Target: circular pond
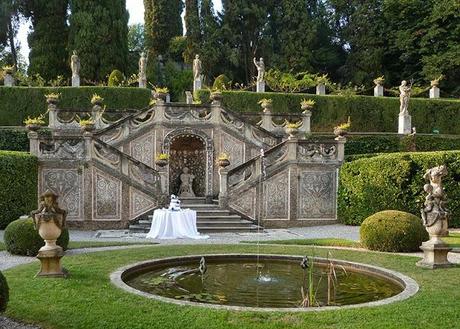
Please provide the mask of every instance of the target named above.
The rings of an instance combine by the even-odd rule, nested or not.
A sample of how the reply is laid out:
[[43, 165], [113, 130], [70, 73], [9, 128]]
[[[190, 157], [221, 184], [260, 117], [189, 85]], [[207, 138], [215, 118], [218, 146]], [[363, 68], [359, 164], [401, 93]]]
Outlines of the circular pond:
[[149, 297], [169, 302], [235, 309], [271, 310], [276, 309], [292, 311], [378, 305], [406, 298], [416, 293], [418, 287], [415, 281], [398, 273], [381, 268], [357, 263], [320, 258], [310, 259], [301, 266], [302, 256], [263, 255], [226, 255], [204, 255], [206, 270], [203, 275], [203, 265], [200, 272], [199, 267], [202, 256], [175, 257], [144, 262], [124, 268], [112, 274], [112, 281], [127, 290]]

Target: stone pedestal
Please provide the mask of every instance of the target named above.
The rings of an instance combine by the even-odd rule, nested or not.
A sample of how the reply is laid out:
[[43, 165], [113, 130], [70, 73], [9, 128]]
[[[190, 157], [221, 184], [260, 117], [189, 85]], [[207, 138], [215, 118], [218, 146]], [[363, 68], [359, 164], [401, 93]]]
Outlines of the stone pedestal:
[[73, 75], [72, 78], [72, 87], [80, 87], [80, 77], [77, 75]]
[[193, 85], [193, 90], [194, 92], [198, 90], [202, 89], [202, 83], [201, 79], [195, 79]]
[[326, 89], [324, 84], [320, 84], [316, 86], [316, 94], [319, 95], [325, 95], [326, 93]]
[[447, 259], [448, 252], [452, 250], [446, 243], [441, 240], [437, 238], [433, 238], [428, 241], [424, 242], [420, 248], [424, 253], [424, 258], [415, 264], [418, 266], [432, 269], [439, 268], [443, 268], [455, 266], [455, 264], [450, 263]]
[[10, 86], [10, 87], [15, 85], [15, 82], [13, 76], [10, 74], [5, 74], [4, 79], [4, 85], [6, 86]]
[[256, 91], [257, 93], [261, 93], [265, 92], [265, 81], [257, 81], [256, 84]]
[[384, 96], [384, 89], [382, 85], [376, 85], [374, 88], [374, 96], [376, 97], [380, 97]]
[[408, 114], [401, 114], [399, 115], [398, 128], [398, 134], [410, 134], [411, 132], [412, 127], [411, 124], [411, 116]]
[[140, 89], [141, 88], [146, 88], [147, 86], [147, 81], [146, 77], [139, 77], [138, 84]]
[[429, 90], [429, 98], [440, 98], [440, 89], [438, 87], [434, 86]]
[[68, 277], [68, 272], [62, 267], [61, 263], [61, 259], [64, 255], [64, 251], [60, 246], [56, 246], [56, 248], [47, 250], [40, 250], [37, 256], [41, 263], [41, 268], [37, 275], [35, 276], [39, 277]]

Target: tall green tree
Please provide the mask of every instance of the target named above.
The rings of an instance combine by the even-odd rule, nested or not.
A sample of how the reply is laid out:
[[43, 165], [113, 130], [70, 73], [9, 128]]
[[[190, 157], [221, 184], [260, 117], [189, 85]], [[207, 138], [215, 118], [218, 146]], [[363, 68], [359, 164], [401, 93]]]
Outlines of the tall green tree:
[[83, 79], [98, 81], [104, 80], [115, 68], [125, 72], [128, 61], [128, 20], [129, 16], [126, 7], [126, 0], [101, 0], [97, 1], [89, 0], [70, 0], [70, 8], [71, 12], [69, 34], [69, 52], [76, 50], [81, 60], [81, 75]]
[[19, 27], [20, 20], [19, 17], [19, 11], [21, 2], [17, 0], [2, 0], [0, 3], [0, 45], [2, 45], [5, 51], [5, 47], [8, 46], [10, 51], [8, 55], [6, 60], [9, 64], [13, 64], [17, 68], [18, 66], [18, 56], [19, 46], [16, 41], [16, 37]]
[[185, 0], [185, 16], [186, 38], [186, 49], [184, 53], [184, 61], [191, 64], [195, 56], [199, 51], [201, 40], [201, 33], [199, 12], [198, 5], [198, 0]]
[[69, 71], [67, 61], [69, 56], [67, 51], [68, 35], [68, 28], [67, 24], [68, 14], [68, 0], [30, 0], [25, 2], [23, 10], [24, 15], [31, 18], [33, 30], [28, 37], [28, 43], [30, 48], [28, 74], [40, 74], [46, 81], [55, 78], [60, 75], [68, 75]]
[[222, 73], [221, 68], [222, 57], [219, 27], [218, 19], [214, 13], [213, 4], [212, 0], [201, 0], [200, 13], [200, 23], [202, 34], [202, 40], [201, 40], [199, 53], [202, 59], [203, 73], [209, 79], [214, 78]]
[[145, 39], [149, 57], [153, 59], [160, 55], [167, 55], [170, 40], [174, 37], [183, 35], [181, 12], [182, 14], [183, 4], [181, 0], [144, 0]]

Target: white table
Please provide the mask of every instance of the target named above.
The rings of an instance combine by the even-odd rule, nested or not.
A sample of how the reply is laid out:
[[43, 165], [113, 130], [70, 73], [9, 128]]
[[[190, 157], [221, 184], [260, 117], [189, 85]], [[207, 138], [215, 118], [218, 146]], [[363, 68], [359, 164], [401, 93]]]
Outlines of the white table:
[[183, 209], [179, 211], [174, 211], [162, 208], [164, 209], [156, 209], [154, 212], [150, 231], [145, 238], [158, 239], [172, 239], [181, 238], [204, 239], [209, 237], [205, 235], [201, 235], [197, 230], [196, 219], [196, 211], [188, 209]]

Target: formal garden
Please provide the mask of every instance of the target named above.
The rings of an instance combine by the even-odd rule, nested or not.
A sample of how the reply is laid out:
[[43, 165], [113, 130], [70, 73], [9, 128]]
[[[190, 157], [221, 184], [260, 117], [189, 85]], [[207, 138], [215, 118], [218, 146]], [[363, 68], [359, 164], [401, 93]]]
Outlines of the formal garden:
[[0, 255], [0, 328], [458, 328], [460, 257], [460, 31], [460, 5], [455, 1], [308, 1], [124, 0], [91, 2], [82, 0], [6, 1], [0, 5]]

